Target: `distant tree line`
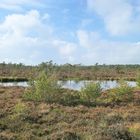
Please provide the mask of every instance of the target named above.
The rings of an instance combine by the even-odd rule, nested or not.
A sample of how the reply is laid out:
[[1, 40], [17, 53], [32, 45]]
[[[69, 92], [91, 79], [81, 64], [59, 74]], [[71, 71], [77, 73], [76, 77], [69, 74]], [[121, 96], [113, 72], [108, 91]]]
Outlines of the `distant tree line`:
[[49, 61], [47, 62], [42, 62], [41, 64], [34, 66], [29, 65], [25, 65], [21, 63], [18, 64], [14, 63], [6, 63], [4, 62], [0, 63], [0, 77], [22, 77], [30, 79], [31, 78], [38, 75], [41, 72], [39, 71], [44, 71], [49, 74], [53, 74], [57, 75], [58, 79], [63, 80], [71, 79], [75, 80], [88, 79], [86, 80], [97, 79], [102, 79], [107, 80], [120, 79], [135, 80], [137, 76], [140, 72], [140, 65], [136, 64], [119, 65], [107, 65], [105, 64], [101, 65], [97, 63], [93, 65], [88, 65], [88, 66], [80, 64], [70, 64], [68, 63], [59, 65], [55, 63], [52, 62], [54, 61]]

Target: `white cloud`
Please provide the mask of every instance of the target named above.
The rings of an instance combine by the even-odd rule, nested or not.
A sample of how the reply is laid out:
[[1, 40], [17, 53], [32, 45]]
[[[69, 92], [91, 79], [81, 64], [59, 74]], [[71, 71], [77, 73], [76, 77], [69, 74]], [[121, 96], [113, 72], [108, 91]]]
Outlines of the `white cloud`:
[[73, 43], [60, 40], [55, 40], [52, 42], [54, 47], [57, 48], [62, 55], [67, 55], [71, 54], [75, 51], [76, 47], [77, 46]]
[[67, 56], [71, 54], [75, 51], [76, 47], [76, 45], [74, 43], [70, 43], [66, 42], [59, 48], [61, 49], [59, 49], [61, 54]]
[[7, 50], [6, 49], [6, 47], [9, 51], [11, 48], [15, 49], [16, 47], [22, 49], [22, 47], [30, 46], [33, 45], [33, 46], [39, 43], [40, 45], [42, 42], [38, 43], [44, 38], [40, 38], [40, 36], [41, 32], [44, 36], [46, 36], [43, 32], [44, 30], [47, 31], [47, 35], [51, 34], [51, 26], [50, 28], [47, 24], [45, 28], [40, 18], [38, 11], [34, 10], [32, 10], [23, 15], [21, 14], [14, 14], [6, 16], [4, 22], [3, 21], [0, 25], [0, 39], [1, 49]]
[[[81, 61], [86, 64], [92, 64], [98, 62], [104, 64], [102, 63], [111, 64], [128, 64], [133, 63], [131, 64], [139, 63], [140, 55], [139, 57], [140, 47], [140, 43], [138, 42], [133, 42], [135, 43], [129, 42], [124, 42], [110, 41], [103, 39], [95, 32], [95, 35], [94, 32], [83, 31], [79, 30], [81, 31], [76, 31], [78, 32], [77, 36], [81, 47], [80, 50], [84, 49], [83, 52], [85, 53], [81, 54]], [[85, 49], [88, 47], [90, 41], [90, 47], [89, 49]], [[87, 34], [85, 35], [79, 35], [80, 33], [83, 34]], [[85, 40], [87, 41], [84, 41]]]
[[139, 27], [140, 21], [140, 12], [139, 12], [135, 10], [136, 6], [132, 5], [129, 0], [87, 0], [87, 4], [89, 9], [96, 12], [99, 15], [103, 18], [106, 28], [110, 34], [115, 35], [121, 35], [134, 32], [138, 32], [140, 31]]
[[[63, 40], [60, 39], [56, 37], [53, 31], [53, 29], [46, 20], [46, 18], [41, 18], [47, 15], [48, 17], [49, 15], [48, 14], [42, 15], [36, 10], [32, 10], [30, 11], [29, 11], [24, 14], [12, 14], [5, 17], [4, 21], [0, 23], [0, 60], [3, 61], [12, 61], [17, 62], [22, 61], [22, 63], [39, 63], [42, 61], [47, 61], [47, 59], [57, 59], [55, 58], [56, 52], [59, 57], [60, 57], [66, 61], [72, 60], [73, 56], [73, 54], [75, 51], [76, 45], [73, 43]], [[45, 24], [44, 22], [45, 19]]]
[[26, 12], [28, 13], [24, 15], [20, 14], [14, 14], [6, 16], [5, 20], [4, 22], [0, 24], [0, 29], [1, 33], [6, 32], [10, 34], [11, 34], [11, 32], [14, 34], [19, 33], [17, 34], [22, 34], [26, 31], [29, 31], [26, 29], [30, 29], [33, 28], [37, 26], [40, 26], [41, 22], [40, 24], [39, 14], [38, 11], [34, 10], [30, 10], [32, 11]]
[[53, 46], [58, 50], [62, 58], [63, 58], [69, 62], [73, 62], [75, 60], [74, 55], [76, 51], [78, 46], [76, 45], [78, 44], [70, 42], [59, 40], [54, 40], [53, 42]]
[[13, 12], [13, 10], [16, 11], [23, 11], [24, 10], [23, 6], [28, 5], [29, 6], [40, 7], [44, 7], [42, 3], [40, 2], [42, 1], [32, 0], [1, 0], [0, 5], [0, 9], [12, 10]]
[[[74, 63], [93, 64], [97, 62], [102, 63], [139, 63], [138, 61], [140, 58], [139, 54], [140, 50], [140, 42], [133, 42], [135, 43], [125, 42], [111, 41], [103, 39], [98, 32], [89, 31], [81, 29], [76, 32], [72, 31], [73, 34], [66, 32], [65, 35], [63, 30], [61, 33], [64, 37], [68, 35], [73, 36], [69, 38], [70, 40], [74, 39], [77, 43], [70, 41], [63, 40], [56, 36], [55, 28], [51, 26], [50, 15], [46, 13], [42, 15], [36, 10], [31, 10], [23, 14], [11, 14], [6, 16], [4, 20], [0, 24], [0, 61], [20, 62], [28, 64], [36, 64], [42, 61], [53, 60], [60, 63], [71, 62], [69, 63]], [[104, 5], [102, 5], [102, 9], [97, 3], [101, 2], [101, 0], [95, 0], [96, 6], [91, 3], [90, 6], [95, 6], [90, 9], [100, 8], [95, 10], [104, 18], [108, 30], [111, 34], [116, 35], [120, 33], [126, 33], [131, 31], [135, 27], [128, 29], [129, 26], [134, 24], [138, 27], [133, 21], [132, 15], [130, 14], [134, 12], [127, 13], [127, 7], [123, 18], [122, 14], [120, 17], [121, 21], [118, 20], [118, 13], [116, 9], [116, 22], [114, 17], [115, 13], [115, 8], [111, 15], [110, 5], [108, 8], [104, 8]], [[86, 26], [90, 21], [83, 21]], [[107, 21], [108, 18], [111, 21]], [[88, 0], [92, 3], [93, 1]], [[138, 24], [138, 17], [137, 22]]]
[[91, 48], [92, 47], [94, 43], [98, 41], [100, 37], [99, 38], [100, 35], [96, 32], [89, 32], [85, 30], [78, 30], [77, 32], [77, 36], [79, 40], [79, 44], [84, 47], [87, 48]]

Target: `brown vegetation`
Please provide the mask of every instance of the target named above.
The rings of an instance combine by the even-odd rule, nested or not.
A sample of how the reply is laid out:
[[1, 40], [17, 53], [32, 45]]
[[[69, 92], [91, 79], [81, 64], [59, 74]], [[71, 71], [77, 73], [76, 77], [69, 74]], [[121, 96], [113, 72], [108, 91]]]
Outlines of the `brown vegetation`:
[[74, 80], [100, 80], [98, 79], [107, 80], [118, 80], [122, 79], [129, 80], [136, 80], [136, 78], [140, 71], [140, 65], [100, 65], [96, 64], [91, 66], [85, 66], [78, 64], [73, 65], [69, 64], [59, 65], [55, 64], [51, 61], [47, 62], [44, 62], [36, 66], [26, 66], [20, 63], [21, 64], [10, 64], [12, 63], [6, 64], [5, 62], [1, 63], [0, 64], [0, 79], [4, 81], [13, 80], [13, 81], [17, 79], [17, 81], [21, 79], [22, 80], [32, 79], [38, 75], [40, 71], [44, 70], [48, 73], [50, 72], [54, 72], [58, 77], [61, 80], [73, 79]]
[[[133, 92], [134, 96], [133, 100], [128, 102], [117, 105], [110, 105], [106, 107], [104, 105], [93, 107], [88, 107], [83, 105], [69, 106], [53, 103], [48, 103], [44, 101], [27, 101], [22, 98], [24, 93], [25, 89], [21, 87], [0, 87], [0, 139], [3, 140], [47, 140], [45, 139], [52, 140], [57, 140], [61, 139], [68, 140], [140, 140], [140, 91], [136, 90]], [[104, 92], [104, 97], [106, 94]]]

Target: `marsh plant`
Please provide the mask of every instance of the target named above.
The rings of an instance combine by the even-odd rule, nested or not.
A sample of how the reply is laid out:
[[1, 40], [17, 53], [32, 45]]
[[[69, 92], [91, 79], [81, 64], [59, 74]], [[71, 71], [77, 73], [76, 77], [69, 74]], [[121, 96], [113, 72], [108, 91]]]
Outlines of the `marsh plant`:
[[27, 90], [24, 95], [25, 100], [26, 99], [29, 99], [39, 101], [46, 100], [44, 101], [52, 102], [56, 98], [61, 87], [61, 85], [57, 83], [57, 80], [55, 75], [48, 76], [46, 73], [47, 72], [42, 71], [44, 72], [41, 72], [39, 76], [35, 79], [30, 82], [31, 84], [30, 83], [30, 88], [28, 89]]
[[123, 81], [119, 81], [119, 86], [116, 88], [112, 90], [111, 89], [109, 93], [108, 91], [108, 100], [111, 102], [116, 102], [129, 101], [133, 99], [133, 93], [132, 95], [133, 91], [133, 88], [130, 86], [129, 86], [127, 82]]
[[140, 75], [138, 75], [136, 79], [136, 83], [138, 88], [140, 88]]
[[92, 83], [85, 84], [85, 86], [81, 89], [81, 93], [80, 94], [82, 100], [89, 101], [89, 102], [96, 101], [97, 98], [101, 96], [102, 89], [100, 83], [96, 83], [92, 82]]

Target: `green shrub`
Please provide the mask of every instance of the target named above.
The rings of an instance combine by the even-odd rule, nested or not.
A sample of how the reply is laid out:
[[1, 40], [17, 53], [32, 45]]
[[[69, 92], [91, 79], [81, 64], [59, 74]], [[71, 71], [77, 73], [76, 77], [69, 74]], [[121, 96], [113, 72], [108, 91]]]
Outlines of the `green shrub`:
[[108, 101], [111, 102], [118, 102], [127, 101], [131, 101], [133, 98], [133, 88], [126, 83], [127, 82], [122, 81], [120, 82], [118, 87], [114, 89], [109, 91], [108, 94]]
[[140, 88], [140, 75], [138, 75], [136, 79], [136, 83], [139, 88]]
[[49, 103], [59, 103], [65, 105], [75, 105], [79, 104], [80, 96], [78, 91], [73, 91], [66, 89], [62, 89], [60, 84], [58, 84], [56, 76], [53, 75], [49, 76], [44, 72], [42, 72], [37, 78], [29, 82], [30, 87], [26, 90], [23, 96], [23, 98], [27, 100], [40, 101], [45, 101]]
[[60, 89], [60, 85], [58, 85], [57, 81], [55, 76], [48, 76], [44, 73], [46, 72], [43, 72], [36, 81], [35, 84], [35, 90], [36, 94], [41, 96], [41, 98], [47, 100], [45, 101], [50, 101], [54, 99], [57, 95]]
[[92, 101], [96, 101], [97, 98], [100, 97], [102, 89], [101, 90], [101, 86], [100, 83], [95, 83], [91, 82], [93, 83], [86, 84], [81, 90], [80, 96], [82, 100], [92, 102]]
[[[40, 101], [41, 101], [41, 95], [40, 95], [36, 93], [35, 92], [34, 90], [30, 89], [26, 89], [22, 97], [26, 100]], [[34, 91], [34, 92], [33, 93], [33, 91]]]
[[77, 91], [67, 91], [67, 92], [62, 94], [61, 103], [61, 104], [66, 105], [74, 105], [72, 106], [77, 105], [81, 103], [80, 100], [79, 92]]
[[26, 90], [24, 96], [23, 94], [24, 99], [31, 100], [42, 101], [42, 100], [50, 102], [52, 102], [57, 98], [55, 97], [59, 96], [59, 91], [61, 87], [62, 86], [58, 85], [56, 78], [54, 75], [49, 76], [44, 72], [42, 72], [37, 78], [30, 82], [30, 88]]

